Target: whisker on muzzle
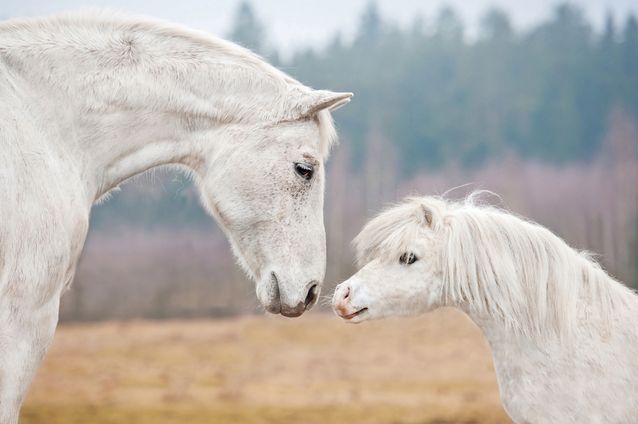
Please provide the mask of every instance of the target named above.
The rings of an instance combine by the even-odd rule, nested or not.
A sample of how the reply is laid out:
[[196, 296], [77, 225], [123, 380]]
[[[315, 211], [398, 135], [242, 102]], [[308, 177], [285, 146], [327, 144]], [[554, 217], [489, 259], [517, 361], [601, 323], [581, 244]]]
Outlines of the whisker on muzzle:
[[333, 296], [331, 293], [330, 295], [326, 295], [320, 296], [320, 298], [318, 302], [321, 306], [327, 306], [331, 307], [332, 306], [332, 302]]

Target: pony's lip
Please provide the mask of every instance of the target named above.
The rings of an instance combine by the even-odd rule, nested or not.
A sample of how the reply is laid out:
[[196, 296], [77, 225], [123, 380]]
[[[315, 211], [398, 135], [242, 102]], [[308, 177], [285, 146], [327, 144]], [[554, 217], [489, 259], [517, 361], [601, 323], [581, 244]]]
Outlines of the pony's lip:
[[346, 315], [339, 314], [340, 317], [346, 320], [350, 320], [359, 315], [367, 311], [368, 309], [368, 307], [364, 307], [350, 314], [346, 314]]

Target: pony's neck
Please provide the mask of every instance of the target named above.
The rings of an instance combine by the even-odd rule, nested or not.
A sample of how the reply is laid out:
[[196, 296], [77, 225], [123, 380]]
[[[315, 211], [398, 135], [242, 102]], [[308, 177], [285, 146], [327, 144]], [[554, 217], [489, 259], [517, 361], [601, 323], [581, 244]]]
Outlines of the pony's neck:
[[536, 344], [536, 338], [531, 336], [526, 335], [510, 327], [501, 319], [482, 312], [477, 312], [466, 305], [456, 306], [467, 315], [476, 325], [482, 332], [491, 348], [492, 352], [516, 350], [521, 346], [528, 346]]
[[87, 183], [87, 196], [92, 202], [127, 178], [159, 165], [181, 164], [197, 171], [205, 160], [215, 156], [211, 138], [216, 138], [215, 143], [221, 142], [220, 131], [239, 125], [252, 125], [281, 119], [281, 111], [287, 107], [281, 99], [295, 82], [249, 53], [231, 44], [195, 33], [150, 22], [103, 19], [99, 17], [72, 17], [27, 21], [0, 25], [0, 65], [6, 68], [19, 88], [19, 94], [38, 103], [35, 114], [56, 126], [47, 130], [66, 155], [76, 158]]
[[[495, 356], [506, 355], [536, 355], [536, 351], [545, 351], [548, 346], [568, 346], [581, 337], [604, 337], [608, 334], [615, 317], [622, 316], [638, 307], [638, 300], [632, 291], [609, 276], [596, 264], [587, 257], [568, 248], [572, 256], [574, 270], [563, 275], [565, 280], [556, 279], [550, 283], [558, 287], [552, 293], [551, 298], [560, 297], [561, 286], [576, 284], [579, 290], [573, 292], [574, 298], [569, 305], [562, 302], [542, 306], [545, 310], [542, 315], [538, 309], [542, 303], [532, 297], [535, 293], [532, 289], [527, 292], [529, 297], [515, 308], [525, 313], [512, 313], [511, 309], [508, 315], [495, 314], [493, 309], [478, 308], [470, 301], [447, 302], [446, 306], [454, 307], [461, 310], [479, 327], [486, 338]], [[535, 283], [546, 285], [546, 281], [540, 280]], [[507, 284], [518, 284], [515, 280]], [[509, 310], [505, 306], [498, 310]]]

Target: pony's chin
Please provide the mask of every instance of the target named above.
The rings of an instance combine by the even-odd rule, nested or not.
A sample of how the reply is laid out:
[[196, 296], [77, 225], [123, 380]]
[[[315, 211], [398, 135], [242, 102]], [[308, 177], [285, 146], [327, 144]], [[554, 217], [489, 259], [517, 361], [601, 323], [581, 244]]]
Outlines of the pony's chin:
[[342, 314], [341, 311], [337, 311], [337, 315], [343, 320], [348, 323], [356, 324], [360, 323], [369, 319], [369, 309], [366, 307], [348, 314]]

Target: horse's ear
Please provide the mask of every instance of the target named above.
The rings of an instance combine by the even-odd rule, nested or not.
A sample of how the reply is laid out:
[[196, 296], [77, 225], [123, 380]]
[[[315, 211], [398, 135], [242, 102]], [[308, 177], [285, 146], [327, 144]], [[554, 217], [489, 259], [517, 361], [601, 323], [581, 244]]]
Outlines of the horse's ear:
[[310, 117], [323, 110], [333, 111], [343, 106], [348, 103], [353, 95], [353, 93], [346, 92], [342, 93], [338, 93], [324, 90], [312, 90], [306, 97], [303, 102], [301, 114], [301, 117]]

